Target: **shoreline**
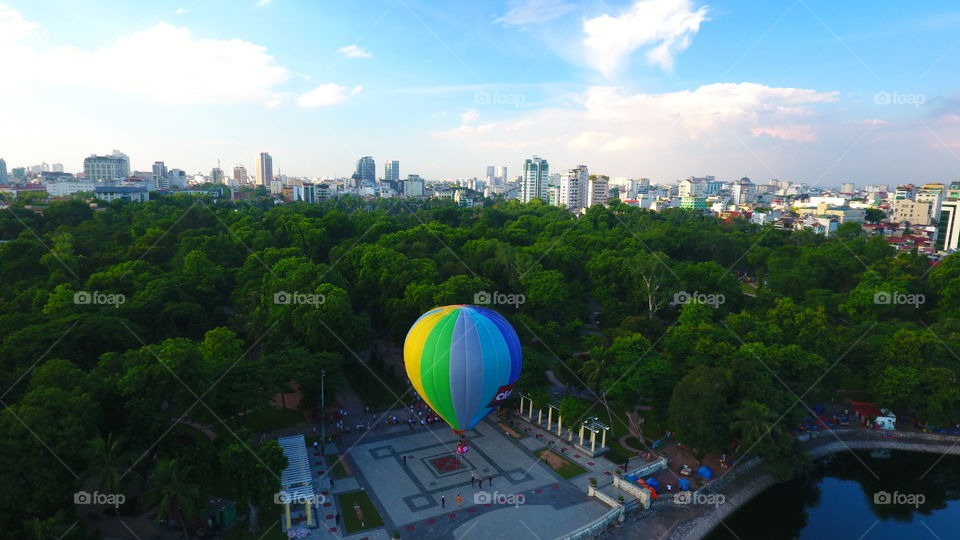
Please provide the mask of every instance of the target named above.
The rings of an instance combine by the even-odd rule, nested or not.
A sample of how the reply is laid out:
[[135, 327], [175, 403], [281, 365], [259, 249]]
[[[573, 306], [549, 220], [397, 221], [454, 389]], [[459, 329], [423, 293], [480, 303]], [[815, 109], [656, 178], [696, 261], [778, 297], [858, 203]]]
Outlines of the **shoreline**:
[[[601, 535], [606, 539], [635, 538], [636, 527], [641, 527], [654, 536], [674, 540], [697, 540], [705, 537], [725, 519], [755, 497], [776, 483], [759, 458], [754, 458], [718, 480], [718, 484], [712, 483], [699, 491], [706, 493], [724, 494], [725, 503], [717, 507], [702, 505], [676, 505], [665, 501], [628, 518], [624, 525]], [[896, 437], [884, 437], [880, 432], [857, 429], [844, 429], [818, 433], [816, 437], [803, 441], [812, 460], [816, 461], [832, 454], [850, 450], [870, 450], [879, 449], [942, 454], [960, 454], [960, 437], [935, 434], [911, 433], [898, 433]]]

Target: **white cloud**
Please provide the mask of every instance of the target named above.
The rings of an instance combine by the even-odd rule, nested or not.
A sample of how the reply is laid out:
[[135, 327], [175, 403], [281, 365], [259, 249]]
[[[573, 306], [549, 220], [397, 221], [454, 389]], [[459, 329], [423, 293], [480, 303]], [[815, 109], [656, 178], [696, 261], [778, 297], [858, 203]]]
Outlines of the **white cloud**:
[[629, 9], [617, 18], [606, 14], [583, 21], [583, 29], [586, 36], [584, 43], [587, 62], [605, 76], [613, 76], [632, 52], [641, 48], [648, 48], [646, 55], [648, 61], [666, 70], [672, 70], [674, 56], [689, 47], [691, 36], [697, 33], [702, 22], [706, 20], [707, 7], [701, 7], [694, 11], [691, 0], [637, 0]]
[[257, 7], [264, 7], [270, 4], [271, 4], [272, 0], [258, 0], [255, 5]]
[[470, 109], [461, 114], [461, 124], [469, 124], [479, 116], [479, 114], [475, 109]]
[[352, 44], [338, 49], [339, 52], [350, 58], [369, 58], [373, 56], [372, 53], [368, 52], [365, 48], [357, 46]]
[[344, 102], [351, 96], [358, 94], [363, 90], [362, 85], [356, 85], [348, 92], [346, 87], [332, 82], [318, 86], [312, 90], [300, 96], [298, 100], [298, 105], [305, 108], [313, 108], [329, 106]]
[[[0, 46], [0, 72], [17, 73], [19, 81], [25, 85], [49, 77], [49, 73], [57, 73], [61, 85], [100, 89], [127, 94], [142, 95], [159, 102], [189, 104], [264, 102], [274, 97], [275, 87], [287, 81], [290, 72], [276, 64], [266, 48], [240, 39], [222, 40], [193, 38], [189, 29], [161, 22], [150, 29], [120, 38], [114, 44], [95, 50], [84, 50], [69, 45], [43, 51], [14, 43]], [[103, 75], [111, 66], [122, 71], [115, 76]]]
[[0, 4], [0, 43], [5, 42], [13, 42], [31, 35], [39, 26], [39, 24], [25, 20], [19, 12], [4, 4]]
[[[674, 146], [695, 144], [720, 145], [737, 141], [734, 135], [746, 139], [763, 136], [795, 142], [817, 141], [817, 113], [813, 106], [838, 101], [837, 93], [794, 88], [775, 88], [753, 83], [717, 83], [689, 90], [657, 94], [629, 94], [616, 87], [598, 86], [589, 88], [579, 100], [582, 105], [575, 108], [544, 109], [512, 120], [495, 124], [475, 125], [476, 116], [469, 111], [461, 115], [460, 127], [434, 134], [441, 137], [459, 137], [479, 147], [503, 147], [506, 139], [512, 148], [565, 148], [600, 155], [619, 152], [626, 156], [641, 151], [657, 151], [672, 150]], [[543, 135], [551, 134], [548, 141]], [[597, 157], [604, 161], [610, 157]]]
[[559, 0], [512, 0], [509, 4], [512, 9], [494, 21], [507, 26], [517, 26], [547, 22], [563, 16], [575, 9], [575, 5]]
[[187, 13], [189, 9], [185, 8], [178, 8], [175, 12], [176, 15], [182, 15]]

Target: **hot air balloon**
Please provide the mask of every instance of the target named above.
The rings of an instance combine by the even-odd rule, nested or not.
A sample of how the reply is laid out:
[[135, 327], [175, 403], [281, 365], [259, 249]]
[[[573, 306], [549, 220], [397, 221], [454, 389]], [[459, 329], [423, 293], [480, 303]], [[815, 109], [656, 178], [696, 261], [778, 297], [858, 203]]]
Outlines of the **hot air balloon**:
[[490, 309], [469, 305], [441, 306], [425, 313], [410, 327], [404, 343], [404, 363], [411, 383], [427, 404], [459, 434], [471, 429], [495, 407], [509, 397], [520, 374], [522, 363], [519, 339], [515, 331], [503, 316]]

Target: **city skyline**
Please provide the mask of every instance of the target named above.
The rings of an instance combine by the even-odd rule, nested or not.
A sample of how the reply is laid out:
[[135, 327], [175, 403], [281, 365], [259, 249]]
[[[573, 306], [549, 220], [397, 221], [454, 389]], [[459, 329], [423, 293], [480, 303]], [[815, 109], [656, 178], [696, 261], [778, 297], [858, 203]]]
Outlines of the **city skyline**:
[[[960, 175], [960, 104], [954, 71], [960, 10], [946, 1], [928, 2], [904, 16], [895, 3], [872, 5], [869, 10], [810, 1], [763, 6], [743, 1], [648, 0], [600, 3], [547, 0], [491, 2], [450, 9], [419, 1], [324, 6], [282, 0], [236, 4], [207, 0], [198, 3], [160, 2], [147, 7], [99, 1], [96, 9], [41, 0], [0, 5], [0, 69], [12, 75], [0, 91], [9, 128], [0, 135], [0, 153], [9, 168], [43, 162], [65, 163], [66, 170], [80, 171], [84, 157], [121, 147], [138, 170], [161, 158], [190, 172], [209, 172], [218, 162], [246, 164], [267, 148], [290, 176], [349, 177], [357, 155], [401, 160], [405, 169], [430, 178], [480, 178], [486, 164], [503, 163], [516, 170], [529, 155], [543, 155], [561, 172], [585, 162], [602, 174], [672, 182], [703, 170], [722, 178], [781, 178], [818, 185], [948, 181]], [[122, 65], [122, 85], [88, 75], [103, 65]], [[255, 31], [261, 24], [288, 24], [289, 31], [273, 37]], [[83, 126], [82, 137], [73, 129], [48, 130], [50, 124]], [[409, 39], [399, 44], [389, 37], [401, 29]]]

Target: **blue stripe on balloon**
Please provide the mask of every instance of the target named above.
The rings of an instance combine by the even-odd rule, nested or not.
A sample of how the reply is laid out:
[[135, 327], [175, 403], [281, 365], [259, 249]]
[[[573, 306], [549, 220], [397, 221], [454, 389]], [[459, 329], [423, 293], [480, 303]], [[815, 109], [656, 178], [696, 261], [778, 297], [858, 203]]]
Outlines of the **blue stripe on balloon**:
[[470, 375], [467, 381], [465, 392], [463, 415], [457, 415], [464, 429], [471, 429], [476, 423], [472, 421], [478, 410], [486, 404], [482, 402], [485, 390], [485, 380], [489, 375], [487, 374], [489, 365], [484, 353], [483, 338], [477, 326], [477, 319], [471, 309], [462, 309], [463, 326], [465, 331], [465, 341], [470, 352], [469, 371]]
[[484, 310], [485, 314], [498, 328], [499, 332], [509, 351], [509, 356], [510, 374], [508, 382], [502, 384], [510, 384], [515, 382], [519, 377], [522, 368], [521, 349], [519, 338], [513, 328], [505, 318], [495, 311], [484, 308], [480, 308]]
[[488, 315], [488, 310], [470, 310], [470, 315], [475, 324], [481, 346], [483, 373], [482, 393], [479, 397], [474, 409], [475, 415], [470, 421], [470, 427], [474, 426], [492, 410], [487, 405], [495, 398], [497, 391], [500, 387], [509, 383], [508, 379], [510, 370], [503, 360], [508, 358], [509, 352], [500, 330]]

